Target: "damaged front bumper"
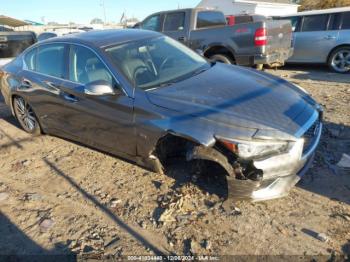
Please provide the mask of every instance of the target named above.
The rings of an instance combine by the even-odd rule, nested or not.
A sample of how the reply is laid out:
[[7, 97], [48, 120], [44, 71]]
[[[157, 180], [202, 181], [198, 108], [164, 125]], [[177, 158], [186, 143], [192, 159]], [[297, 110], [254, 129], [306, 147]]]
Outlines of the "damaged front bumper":
[[312, 129], [313, 135], [312, 141], [307, 144], [305, 137], [300, 139], [289, 153], [276, 156], [264, 160], [254, 161], [254, 166], [259, 169], [263, 170], [264, 174], [264, 178], [262, 181], [240, 180], [229, 178], [228, 180], [229, 198], [236, 200], [245, 199], [255, 202], [273, 199], [283, 197], [289, 193], [290, 189], [294, 187], [305, 174], [312, 164], [314, 158], [314, 154], [321, 138], [322, 130], [323, 126], [321, 121], [316, 121]]
[[293, 174], [285, 176], [274, 178], [269, 179], [261, 181], [243, 180], [238, 180], [234, 178], [227, 178], [228, 188], [228, 198], [235, 200], [247, 200], [255, 202], [274, 199], [279, 198], [286, 196], [289, 192], [299, 181], [302, 177], [308, 170], [312, 164], [314, 156], [312, 155], [308, 160], [305, 165], [297, 174]]
[[[286, 196], [308, 170], [312, 164], [315, 152], [321, 138], [322, 130], [322, 122], [317, 120], [309, 130], [297, 141], [292, 149], [286, 153], [252, 161], [252, 165], [254, 168], [253, 172], [262, 171], [263, 175], [262, 179], [258, 181], [237, 176], [237, 172], [234, 164], [223, 154], [212, 148], [197, 147], [187, 155], [187, 160], [198, 159], [212, 161], [218, 163], [226, 170], [229, 175], [227, 176], [228, 198], [235, 201], [240, 200], [247, 200], [255, 202], [279, 198]], [[306, 134], [312, 130], [312, 140], [307, 140]]]

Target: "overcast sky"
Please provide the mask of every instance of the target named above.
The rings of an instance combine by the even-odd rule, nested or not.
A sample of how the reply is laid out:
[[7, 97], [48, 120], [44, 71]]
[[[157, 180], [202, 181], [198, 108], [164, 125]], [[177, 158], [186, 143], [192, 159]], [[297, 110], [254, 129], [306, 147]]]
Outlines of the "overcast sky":
[[[63, 23], [73, 22], [80, 23], [90, 23], [91, 20], [96, 17], [104, 19], [104, 12], [101, 4], [103, 0], [0, 0], [0, 15], [5, 15], [24, 20], [26, 19], [38, 22], [42, 22], [43, 18], [46, 23], [52, 21]], [[178, 8], [179, 5], [182, 8], [193, 7], [197, 5], [201, 0], [104, 0], [105, 3], [106, 15], [107, 21], [119, 22], [119, 21], [124, 11], [128, 18], [135, 17], [141, 20], [153, 12]]]

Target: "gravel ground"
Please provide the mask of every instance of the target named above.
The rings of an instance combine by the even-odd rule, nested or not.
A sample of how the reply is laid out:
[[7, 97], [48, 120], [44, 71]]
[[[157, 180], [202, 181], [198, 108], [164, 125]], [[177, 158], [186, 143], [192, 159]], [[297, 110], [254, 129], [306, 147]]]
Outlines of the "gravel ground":
[[329, 73], [326, 68], [298, 67], [288, 67], [278, 71], [268, 70], [269, 73], [279, 75], [303, 87], [324, 106], [326, 127], [312, 168], [299, 184], [285, 198], [261, 203], [240, 202], [230, 210], [225, 210], [220, 199], [220, 191], [213, 178], [200, 177], [196, 183], [202, 187], [194, 185], [182, 166], [177, 166], [166, 176], [155, 174], [122, 160], [58, 138], [49, 136], [32, 137], [21, 130], [0, 97], [0, 254], [18, 255], [39, 254], [81, 254], [97, 258], [103, 254], [117, 256], [167, 254], [188, 255], [192, 254], [223, 255], [323, 255], [329, 258], [333, 255], [350, 254], [350, 170], [339, 166], [340, 160], [350, 154], [350, 76]]

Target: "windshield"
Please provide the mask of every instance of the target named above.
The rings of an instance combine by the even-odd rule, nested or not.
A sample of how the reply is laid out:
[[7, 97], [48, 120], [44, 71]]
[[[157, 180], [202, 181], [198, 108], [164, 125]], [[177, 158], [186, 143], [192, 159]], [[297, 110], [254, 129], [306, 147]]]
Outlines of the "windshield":
[[142, 89], [147, 89], [159, 87], [183, 80], [211, 67], [205, 59], [193, 51], [174, 40], [168, 37], [161, 37], [146, 39], [110, 47], [105, 50], [114, 63], [128, 79], [133, 85]]

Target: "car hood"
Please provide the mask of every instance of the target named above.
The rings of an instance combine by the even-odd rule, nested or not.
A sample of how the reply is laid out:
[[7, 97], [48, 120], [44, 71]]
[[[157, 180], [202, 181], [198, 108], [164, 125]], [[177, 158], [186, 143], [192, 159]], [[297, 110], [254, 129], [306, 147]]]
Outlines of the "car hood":
[[147, 95], [150, 102], [157, 106], [177, 111], [180, 117], [200, 117], [209, 120], [213, 123], [249, 128], [264, 130], [276, 130], [288, 133], [290, 135], [296, 134], [309, 118], [315, 113], [314, 102], [308, 95], [293, 85], [282, 79], [254, 70], [235, 66], [220, 64], [216, 64], [211, 68], [200, 74], [186, 80], [165, 87], [147, 91]]

